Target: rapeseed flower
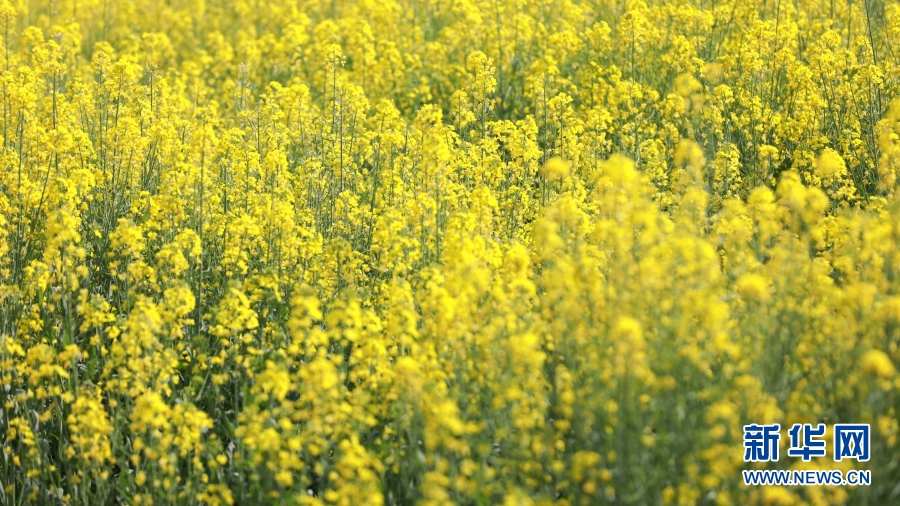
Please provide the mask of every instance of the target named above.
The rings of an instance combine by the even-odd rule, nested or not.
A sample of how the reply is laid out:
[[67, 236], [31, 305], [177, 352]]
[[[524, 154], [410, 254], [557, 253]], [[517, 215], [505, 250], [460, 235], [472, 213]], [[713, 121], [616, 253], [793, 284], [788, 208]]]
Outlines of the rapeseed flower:
[[[631, 0], [620, 5], [572, 1], [340, 2], [48, 2], [0, 0], [0, 163], [0, 504], [139, 504], [851, 504], [889, 501], [898, 476], [891, 459], [897, 452], [900, 222], [900, 76], [891, 43], [900, 36], [900, 9], [893, 3], [664, 2]], [[743, 424], [870, 423], [872, 468], [882, 474], [868, 487], [758, 489], [740, 484]]]

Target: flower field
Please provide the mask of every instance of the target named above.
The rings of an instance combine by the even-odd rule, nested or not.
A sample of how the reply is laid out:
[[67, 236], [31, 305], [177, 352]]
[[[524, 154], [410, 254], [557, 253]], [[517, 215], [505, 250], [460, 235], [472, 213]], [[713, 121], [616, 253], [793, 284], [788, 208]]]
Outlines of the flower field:
[[[894, 0], [645, 0], [509, 0], [0, 0], [0, 505], [350, 505], [435, 504], [488, 505], [900, 504], [900, 112], [900, 3]], [[872, 470], [870, 486], [746, 486], [740, 478], [743, 470]], [[870, 460], [833, 459], [833, 424], [871, 424]], [[776, 462], [745, 462], [745, 425], [778, 423], [783, 428]], [[826, 424], [827, 457], [790, 458], [787, 428], [796, 423]]]

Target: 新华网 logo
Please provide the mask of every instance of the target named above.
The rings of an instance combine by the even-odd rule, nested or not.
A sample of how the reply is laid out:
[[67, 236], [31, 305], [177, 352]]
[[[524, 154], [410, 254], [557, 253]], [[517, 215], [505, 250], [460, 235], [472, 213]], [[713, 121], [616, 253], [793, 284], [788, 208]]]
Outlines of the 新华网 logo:
[[[777, 462], [779, 458], [779, 444], [781, 437], [781, 425], [777, 424], [757, 424], [743, 425], [744, 462]], [[859, 462], [867, 462], [870, 458], [870, 424], [833, 424], [833, 456], [835, 463], [846, 459], [853, 459]], [[790, 446], [787, 451], [788, 457], [801, 458], [807, 463], [813, 457], [823, 457], [827, 455], [826, 440], [826, 424], [798, 424], [792, 425], [788, 432]]]

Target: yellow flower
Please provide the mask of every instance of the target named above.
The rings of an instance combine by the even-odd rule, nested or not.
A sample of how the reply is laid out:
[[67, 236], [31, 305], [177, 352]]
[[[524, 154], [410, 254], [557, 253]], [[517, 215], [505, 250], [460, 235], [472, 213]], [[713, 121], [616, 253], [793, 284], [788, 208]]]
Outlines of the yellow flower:
[[865, 353], [862, 357], [860, 363], [863, 371], [874, 374], [880, 378], [889, 379], [895, 374], [895, 367], [887, 354], [879, 350], [873, 349]]
[[563, 179], [569, 175], [570, 169], [570, 163], [558, 157], [552, 157], [544, 163], [541, 172], [549, 181], [557, 181]]
[[816, 162], [816, 174], [823, 179], [832, 179], [846, 173], [846, 167], [844, 159], [837, 152], [830, 148], [823, 149]]
[[766, 278], [759, 274], [753, 273], [747, 273], [742, 275], [735, 281], [735, 288], [742, 298], [749, 300], [767, 301], [771, 296], [771, 290]]

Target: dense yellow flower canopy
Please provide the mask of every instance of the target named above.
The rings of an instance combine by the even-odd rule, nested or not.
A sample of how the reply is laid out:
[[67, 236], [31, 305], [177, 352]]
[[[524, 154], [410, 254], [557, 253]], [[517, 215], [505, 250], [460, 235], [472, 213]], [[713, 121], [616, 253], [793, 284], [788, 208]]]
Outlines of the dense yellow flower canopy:
[[[900, 333], [900, 6], [895, 0], [821, 1], [372, 0], [290, 1], [230, 0], [0, 0], [0, 504], [81, 505], [436, 504], [889, 504], [897, 502]], [[806, 461], [786, 456], [789, 439], [783, 431], [778, 462], [744, 463], [745, 424], [826, 424], [828, 456]], [[744, 469], [872, 470], [873, 484], [861, 487], [750, 487], [740, 480]], [[871, 424], [870, 461], [832, 459], [834, 424]]]

